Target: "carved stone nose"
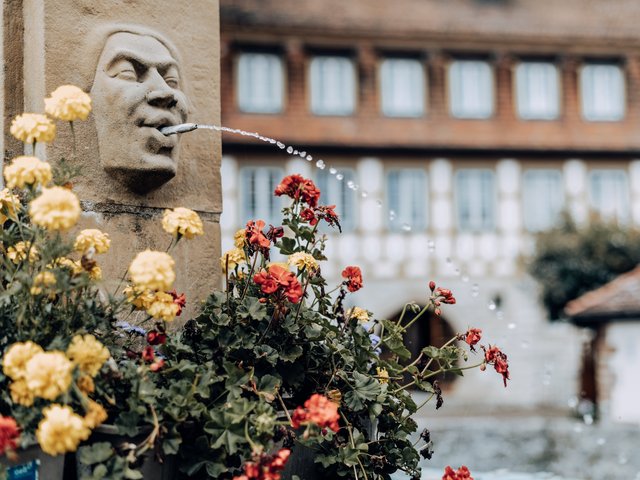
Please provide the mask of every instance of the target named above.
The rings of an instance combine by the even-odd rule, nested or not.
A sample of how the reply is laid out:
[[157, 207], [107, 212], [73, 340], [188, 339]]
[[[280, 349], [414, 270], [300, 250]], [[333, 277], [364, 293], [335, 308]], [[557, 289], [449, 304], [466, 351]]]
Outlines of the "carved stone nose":
[[146, 99], [150, 105], [162, 108], [171, 108], [176, 107], [177, 101], [173, 93], [169, 91], [156, 90], [148, 93], [147, 92]]

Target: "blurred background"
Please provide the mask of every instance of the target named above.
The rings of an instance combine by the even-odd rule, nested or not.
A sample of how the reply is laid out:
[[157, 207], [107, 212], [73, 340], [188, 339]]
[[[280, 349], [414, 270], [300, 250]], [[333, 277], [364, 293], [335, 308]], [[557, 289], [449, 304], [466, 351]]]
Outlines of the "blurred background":
[[322, 0], [221, 0], [222, 124], [281, 141], [277, 144], [226, 133], [223, 137], [223, 251], [232, 247], [233, 233], [251, 218], [278, 224], [282, 202], [271, 194], [284, 175], [296, 173], [313, 178], [322, 192], [321, 204], [334, 204], [342, 220], [343, 234], [327, 231], [329, 260], [321, 265], [325, 276], [338, 282], [344, 265], [360, 265], [366, 285], [350, 301], [388, 319], [398, 315], [407, 301], [425, 304], [429, 279], [452, 289], [459, 303], [412, 329], [409, 346], [414, 352], [429, 344], [442, 344], [453, 334], [474, 326], [509, 355], [511, 379], [506, 389], [495, 372], [472, 371], [464, 379], [444, 378], [445, 404], [438, 412], [429, 404], [418, 417], [419, 426], [431, 429], [436, 455], [425, 463], [425, 479], [440, 478], [445, 465], [468, 465], [476, 479], [640, 479], [640, 349], [640, 233], [640, 29], [640, 3], [636, 0]]

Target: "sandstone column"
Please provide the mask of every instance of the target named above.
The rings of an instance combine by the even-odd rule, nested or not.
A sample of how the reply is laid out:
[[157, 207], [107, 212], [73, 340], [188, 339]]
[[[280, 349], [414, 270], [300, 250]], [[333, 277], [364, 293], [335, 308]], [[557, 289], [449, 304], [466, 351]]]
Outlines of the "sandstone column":
[[[187, 293], [189, 312], [219, 283], [220, 234], [218, 221], [221, 210], [220, 163], [220, 135], [210, 130], [197, 130], [172, 139], [157, 132], [163, 126], [187, 121], [202, 124], [220, 124], [219, 77], [219, 20], [218, 0], [193, 0], [189, 2], [58, 0], [5, 1], [4, 15], [5, 75], [5, 149], [9, 149], [7, 117], [19, 110], [44, 112], [43, 97], [62, 84], [75, 84], [91, 94], [94, 110], [86, 122], [75, 122], [76, 154], [73, 148], [72, 132], [67, 123], [57, 121], [58, 133], [55, 142], [40, 154], [54, 165], [63, 157], [82, 169], [73, 189], [81, 199], [84, 212], [78, 228], [98, 228], [112, 235], [112, 250], [97, 259], [103, 270], [106, 288], [112, 292], [136, 252], [146, 248], [166, 250], [172, 238], [160, 228], [163, 209], [181, 206], [198, 211], [205, 225], [205, 236], [188, 241], [183, 239], [173, 253], [177, 266], [176, 290]], [[10, 59], [7, 55], [7, 45], [12, 45]]]

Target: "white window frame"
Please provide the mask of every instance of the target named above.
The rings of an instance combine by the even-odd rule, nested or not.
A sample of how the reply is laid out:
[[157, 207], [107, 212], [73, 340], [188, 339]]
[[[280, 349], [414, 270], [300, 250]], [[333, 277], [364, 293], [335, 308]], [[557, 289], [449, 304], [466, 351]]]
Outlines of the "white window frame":
[[[582, 115], [585, 120], [592, 121], [614, 122], [623, 120], [626, 114], [626, 104], [627, 100], [625, 72], [621, 65], [610, 63], [587, 63], [580, 68], [580, 86]], [[606, 95], [609, 95], [609, 107], [601, 105], [607, 102]], [[618, 98], [611, 98], [615, 94]], [[604, 77], [609, 74], [608, 80]], [[618, 88], [617, 94], [613, 93]], [[593, 77], [599, 75], [598, 79]], [[600, 102], [600, 106], [595, 105]]]
[[[388, 212], [394, 211], [394, 215], [389, 215], [388, 228], [392, 231], [401, 231], [405, 225], [410, 226], [412, 231], [421, 231], [426, 229], [428, 225], [428, 180], [426, 172], [422, 169], [416, 168], [399, 168], [388, 170], [386, 176], [386, 187]], [[398, 183], [394, 187], [393, 183]]]
[[[355, 170], [350, 168], [338, 168], [337, 174], [333, 175], [327, 170], [318, 170], [315, 177], [315, 182], [321, 193], [320, 203], [323, 205], [335, 205], [335, 212], [338, 214], [341, 227], [343, 232], [349, 232], [355, 230], [357, 226], [359, 213], [357, 200], [357, 196], [354, 190], [348, 188], [348, 182], [352, 181], [357, 184]], [[327, 227], [324, 221], [320, 228], [324, 233], [338, 233], [337, 229], [331, 227]], [[343, 175], [342, 180], [337, 179], [338, 174]]]
[[426, 80], [424, 65], [419, 60], [410, 58], [397, 58], [389, 57], [382, 61], [379, 68], [380, 82], [380, 100], [382, 114], [388, 117], [420, 117], [425, 114]]
[[495, 105], [495, 87], [494, 72], [491, 64], [487, 61], [475, 60], [455, 60], [450, 63], [448, 70], [448, 87], [450, 112], [453, 117], [463, 119], [488, 119], [494, 115]]
[[285, 77], [285, 70], [282, 57], [274, 53], [244, 52], [238, 55], [237, 62], [236, 90], [237, 103], [240, 111], [248, 113], [274, 114], [282, 112], [284, 107]]
[[[496, 226], [497, 197], [495, 175], [493, 170], [485, 168], [460, 168], [455, 175], [455, 196], [457, 224], [459, 231], [472, 232], [485, 232], [494, 230]], [[465, 176], [470, 176], [470, 181], [475, 185], [468, 185], [473, 191], [464, 190], [462, 183]], [[467, 219], [463, 214], [463, 207], [470, 211]], [[488, 184], [488, 191], [483, 191], [483, 183]]]
[[[240, 198], [239, 219], [240, 225], [245, 225], [248, 220], [263, 220], [267, 225], [272, 224], [276, 226], [281, 224], [282, 217], [281, 210], [283, 207], [283, 199], [274, 195], [275, 188], [285, 176], [282, 168], [274, 166], [255, 166], [253, 165], [240, 168], [239, 200]], [[253, 181], [256, 187], [255, 189], [251, 190], [247, 187], [248, 176], [252, 174], [254, 175]]]
[[[629, 177], [626, 170], [619, 168], [604, 168], [602, 169], [594, 169], [589, 172], [589, 204], [591, 209], [596, 212], [605, 220], [615, 220], [621, 223], [628, 223], [630, 216], [630, 206]], [[597, 177], [615, 179], [611, 184], [598, 186], [595, 182]], [[601, 189], [605, 191], [597, 191]]]
[[309, 67], [309, 84], [310, 92], [311, 112], [316, 115], [325, 115], [346, 116], [351, 115], [355, 112], [356, 104], [356, 82], [357, 74], [355, 65], [352, 59], [346, 56], [328, 55], [319, 55], [312, 58]]
[[516, 67], [516, 100], [518, 116], [522, 119], [529, 120], [556, 120], [560, 114], [560, 81], [558, 68], [554, 63], [538, 61], [522, 61]]
[[564, 206], [564, 187], [562, 171], [554, 169], [527, 169], [523, 174], [523, 196], [522, 200], [523, 214], [523, 222], [526, 230], [530, 232], [540, 232], [551, 228], [557, 224]]

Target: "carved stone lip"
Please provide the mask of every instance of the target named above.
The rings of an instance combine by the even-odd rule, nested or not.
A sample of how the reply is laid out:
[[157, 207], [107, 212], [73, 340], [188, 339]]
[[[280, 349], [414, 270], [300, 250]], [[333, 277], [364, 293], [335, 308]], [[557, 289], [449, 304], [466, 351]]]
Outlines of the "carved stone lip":
[[152, 116], [146, 116], [140, 119], [136, 122], [138, 127], [148, 127], [158, 129], [158, 130], [165, 127], [177, 125], [177, 124], [181, 123], [179, 119], [173, 116], [169, 115], [154, 115]]

